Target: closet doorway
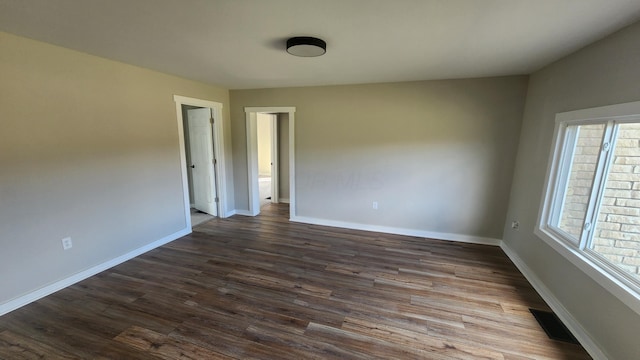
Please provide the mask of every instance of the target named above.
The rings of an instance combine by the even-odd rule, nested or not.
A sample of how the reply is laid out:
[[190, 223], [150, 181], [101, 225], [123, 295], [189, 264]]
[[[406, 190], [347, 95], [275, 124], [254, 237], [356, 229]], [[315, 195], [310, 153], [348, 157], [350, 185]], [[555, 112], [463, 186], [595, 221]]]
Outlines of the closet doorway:
[[223, 131], [222, 104], [210, 101], [184, 97], [175, 95], [174, 100], [176, 104], [180, 145], [180, 161], [181, 167], [186, 226], [190, 230], [194, 223], [200, 222], [208, 216], [226, 217], [226, 190], [225, 161]]

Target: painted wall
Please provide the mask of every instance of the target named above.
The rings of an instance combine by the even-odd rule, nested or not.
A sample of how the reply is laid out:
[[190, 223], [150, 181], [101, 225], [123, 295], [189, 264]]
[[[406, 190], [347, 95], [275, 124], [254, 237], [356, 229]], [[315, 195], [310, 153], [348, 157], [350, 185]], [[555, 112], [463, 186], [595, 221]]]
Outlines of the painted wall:
[[[617, 299], [533, 234], [543, 190], [553, 133], [555, 113], [640, 100], [640, 52], [638, 46], [640, 42], [640, 22], [583, 49], [533, 74], [530, 79], [519, 147], [504, 237], [505, 244], [515, 252], [573, 316], [610, 359], [640, 359], [639, 332], [640, 334], [640, 316]], [[520, 220], [520, 231], [510, 230], [510, 220]]]
[[[246, 186], [246, 136], [244, 106], [295, 106], [296, 205], [298, 216], [318, 219], [500, 239], [502, 236], [527, 84], [527, 76], [493, 78], [358, 85], [230, 91], [231, 110], [237, 209], [248, 209]], [[379, 202], [379, 210], [372, 210], [372, 201]]]
[[270, 114], [257, 114], [257, 128], [258, 162], [258, 170], [260, 176], [271, 176], [272, 128], [271, 122], [274, 115]]
[[[0, 305], [23, 295], [171, 235], [185, 228], [178, 130], [173, 94], [215, 101], [223, 103], [228, 130], [228, 90], [100, 58], [0, 32], [0, 189]], [[68, 236], [73, 238], [73, 249], [62, 250], [61, 239]], [[233, 194], [232, 170], [228, 168], [229, 191]], [[235, 206], [231, 196], [229, 207]]]

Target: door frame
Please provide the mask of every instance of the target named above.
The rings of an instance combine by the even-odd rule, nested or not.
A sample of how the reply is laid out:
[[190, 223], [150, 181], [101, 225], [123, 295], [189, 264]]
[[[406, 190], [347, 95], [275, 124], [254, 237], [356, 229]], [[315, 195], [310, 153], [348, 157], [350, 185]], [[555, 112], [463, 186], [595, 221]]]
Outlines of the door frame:
[[190, 205], [189, 194], [185, 144], [184, 123], [182, 112], [182, 105], [196, 106], [211, 109], [214, 119], [214, 123], [212, 129], [214, 148], [213, 150], [216, 161], [214, 168], [216, 175], [214, 180], [217, 191], [218, 200], [217, 207], [218, 217], [223, 218], [227, 217], [226, 184], [226, 158], [224, 148], [224, 129], [223, 125], [224, 121], [222, 114], [223, 104], [207, 100], [187, 97], [174, 94], [173, 98], [176, 105], [176, 111], [179, 139], [180, 161], [185, 217], [187, 228], [191, 229]]
[[279, 129], [278, 124], [278, 118], [277, 114], [274, 114], [270, 117], [271, 137], [271, 203], [279, 203], [279, 154], [280, 156], [279, 148], [278, 133]]
[[247, 144], [247, 161], [249, 210], [248, 215], [255, 216], [260, 213], [259, 187], [258, 182], [259, 177], [257, 137], [257, 113], [288, 113], [289, 117], [288, 123], [289, 129], [289, 194], [290, 219], [296, 216], [295, 176], [295, 115], [296, 107], [244, 107], [245, 112]]

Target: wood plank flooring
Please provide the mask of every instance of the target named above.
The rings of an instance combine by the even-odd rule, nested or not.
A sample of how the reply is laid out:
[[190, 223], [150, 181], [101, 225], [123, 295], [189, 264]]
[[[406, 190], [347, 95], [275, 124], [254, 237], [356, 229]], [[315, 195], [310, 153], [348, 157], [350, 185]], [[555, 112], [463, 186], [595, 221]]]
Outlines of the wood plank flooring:
[[260, 216], [254, 218], [235, 216], [228, 219], [215, 219], [199, 226], [189, 235], [17, 310], [0, 318], [0, 359], [402, 359], [590, 359], [582, 347], [548, 339], [527, 308], [549, 309], [499, 248], [493, 247], [289, 223], [287, 206], [270, 204], [264, 207]]

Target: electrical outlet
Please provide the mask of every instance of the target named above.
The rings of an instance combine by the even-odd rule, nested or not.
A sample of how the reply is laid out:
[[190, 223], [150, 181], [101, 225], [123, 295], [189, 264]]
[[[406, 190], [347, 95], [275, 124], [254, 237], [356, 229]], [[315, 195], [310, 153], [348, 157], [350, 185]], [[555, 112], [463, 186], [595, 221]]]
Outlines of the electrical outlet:
[[512, 229], [517, 230], [515, 231], [519, 230], [519, 222], [517, 221], [512, 221], [512, 224], [511, 225]]
[[377, 201], [373, 201], [372, 208], [375, 210], [379, 209], [378, 208], [378, 203]]
[[62, 245], [64, 250], [67, 250], [72, 248], [72, 246], [73, 246], [71, 237], [66, 237], [62, 239]]

